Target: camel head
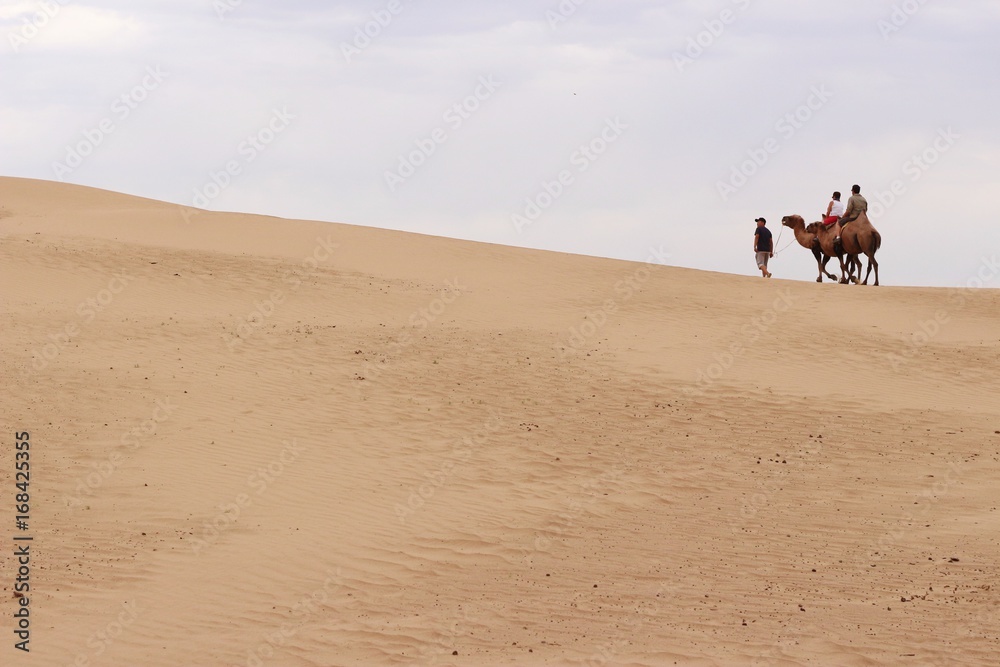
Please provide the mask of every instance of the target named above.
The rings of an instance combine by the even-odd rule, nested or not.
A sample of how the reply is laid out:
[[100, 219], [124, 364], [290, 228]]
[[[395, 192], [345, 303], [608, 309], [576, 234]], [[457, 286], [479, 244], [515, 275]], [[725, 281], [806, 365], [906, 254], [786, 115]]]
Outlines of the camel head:
[[821, 225], [817, 222], [813, 222], [806, 226], [805, 229], [806, 233], [814, 234], [818, 233]]
[[790, 228], [794, 229], [800, 226], [804, 226], [804, 221], [802, 217], [798, 215], [790, 215], [782, 218], [782, 225]]

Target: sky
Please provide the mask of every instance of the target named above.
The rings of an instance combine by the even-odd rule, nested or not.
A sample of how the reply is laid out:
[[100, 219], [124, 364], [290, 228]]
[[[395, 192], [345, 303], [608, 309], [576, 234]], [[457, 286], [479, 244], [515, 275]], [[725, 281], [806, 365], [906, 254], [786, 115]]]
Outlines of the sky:
[[[412, 0], [343, 1], [266, 0], [5, 0], [0, 7], [0, 175], [64, 181], [202, 208], [348, 223], [488, 242], [640, 261], [656, 253], [672, 265], [759, 277], [752, 250], [754, 219], [763, 215], [779, 244], [770, 268], [776, 277], [813, 281], [816, 262], [779, 225], [785, 214], [818, 220], [835, 189], [846, 195], [856, 182], [869, 202], [871, 219], [882, 235], [881, 284], [967, 287], [1000, 252], [1000, 229], [991, 206], [1000, 166], [1000, 4], [994, 0], [846, 0], [830, 3], [783, 0], [646, 1], [642, 0], [511, 0], [488, 3]], [[999, 274], [984, 285], [1000, 287]]]

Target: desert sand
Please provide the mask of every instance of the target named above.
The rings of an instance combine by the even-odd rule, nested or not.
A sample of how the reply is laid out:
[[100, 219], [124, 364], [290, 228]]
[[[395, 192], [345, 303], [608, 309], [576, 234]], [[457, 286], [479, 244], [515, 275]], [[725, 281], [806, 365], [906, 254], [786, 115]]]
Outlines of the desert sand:
[[[71, 185], [0, 178], [0, 276], [2, 280], [0, 510], [3, 665], [289, 665], [995, 665], [1000, 651], [1000, 378], [1000, 297], [995, 289], [892, 288], [892, 266], [883, 261], [881, 288], [814, 283], [809, 273], [792, 280], [711, 273], [663, 265], [668, 248], [651, 248], [647, 264], [527, 250], [347, 225], [205, 211]], [[16, 649], [15, 620], [16, 536], [30, 536], [30, 655]], [[15, 441], [19, 432], [30, 441], [30, 526], [15, 529]]]

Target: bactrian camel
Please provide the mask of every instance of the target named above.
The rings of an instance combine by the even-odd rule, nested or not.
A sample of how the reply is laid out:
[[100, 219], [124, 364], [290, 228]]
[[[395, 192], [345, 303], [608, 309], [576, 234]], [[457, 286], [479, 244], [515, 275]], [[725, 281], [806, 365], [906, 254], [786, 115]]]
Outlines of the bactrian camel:
[[[864, 254], [868, 259], [866, 275], [862, 284], [867, 285], [873, 266], [875, 271], [875, 277], [874, 286], [879, 286], [878, 264], [875, 255], [881, 244], [881, 235], [872, 225], [866, 213], [862, 212], [857, 219], [852, 221], [842, 228], [841, 239], [843, 251], [857, 267], [859, 278], [861, 266], [859, 255]], [[853, 266], [851, 271], [853, 275]]]
[[[837, 280], [836, 276], [826, 270], [826, 266], [831, 257], [836, 256], [835, 252], [829, 252], [821, 246], [816, 233], [807, 231], [803, 218], [797, 215], [790, 215], [782, 218], [782, 225], [792, 229], [799, 244], [811, 251], [816, 259], [819, 273], [816, 281], [822, 283], [824, 274], [832, 280]], [[844, 269], [843, 260], [841, 259], [842, 274]], [[840, 282], [846, 282], [843, 278]], [[829, 249], [833, 250], [832, 244]]]

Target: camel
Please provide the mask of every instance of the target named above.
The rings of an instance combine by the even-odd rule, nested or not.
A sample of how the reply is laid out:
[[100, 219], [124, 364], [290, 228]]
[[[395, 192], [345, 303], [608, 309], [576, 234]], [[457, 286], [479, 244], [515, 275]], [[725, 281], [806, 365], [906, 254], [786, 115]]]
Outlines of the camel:
[[[875, 271], [874, 287], [879, 285], [878, 263], [874, 256], [881, 244], [881, 235], [872, 225], [866, 213], [862, 212], [857, 219], [852, 221], [842, 228], [841, 235], [842, 248], [844, 253], [848, 254], [852, 262], [857, 266], [859, 279], [860, 277], [861, 263], [859, 259], [860, 254], [866, 255], [868, 259], [868, 265], [865, 278], [862, 284], [867, 285], [873, 266]], [[853, 281], [853, 265], [851, 271]]]
[[[817, 238], [821, 249], [824, 254], [830, 256], [836, 256], [840, 262], [841, 268], [841, 277], [839, 283], [844, 284], [853, 283], [858, 284], [859, 280], [852, 275], [855, 262], [858, 268], [858, 275], [860, 275], [860, 263], [844, 251], [842, 244], [837, 242], [838, 237], [842, 237], [842, 228], [838, 221], [830, 225], [825, 225], [820, 222], [812, 222], [804, 228], [808, 234], [814, 234]], [[847, 262], [845, 262], [845, 254], [847, 254]]]
[[[803, 217], [796, 215], [782, 217], [782, 225], [792, 229], [799, 244], [811, 251], [816, 259], [819, 272], [816, 282], [822, 283], [824, 274], [832, 280], [837, 280], [837, 277], [826, 270], [826, 266], [831, 257], [838, 256], [834, 252], [828, 252], [822, 246], [815, 232], [808, 232]], [[842, 274], [845, 266], [841, 257], [837, 257], [841, 260]], [[839, 224], [835, 224], [835, 226], [839, 232]], [[833, 250], [831, 242], [828, 249]], [[841, 282], [846, 282], [842, 277]]]

